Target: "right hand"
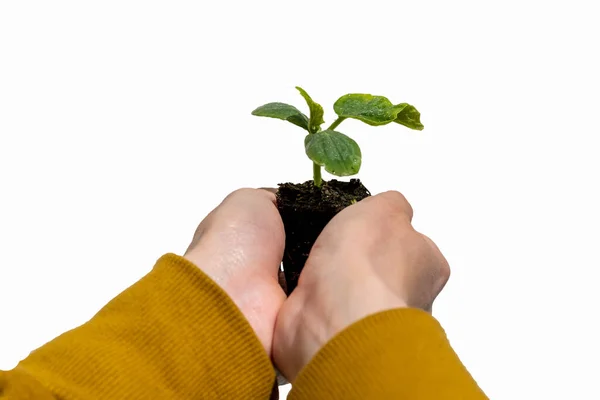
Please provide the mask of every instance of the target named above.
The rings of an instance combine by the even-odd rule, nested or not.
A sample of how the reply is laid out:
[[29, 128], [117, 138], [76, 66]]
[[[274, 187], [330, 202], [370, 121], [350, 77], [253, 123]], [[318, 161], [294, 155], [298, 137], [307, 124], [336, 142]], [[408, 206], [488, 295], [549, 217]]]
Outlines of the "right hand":
[[321, 233], [313, 247], [299, 280], [297, 287], [285, 302], [278, 315], [274, 334], [273, 355], [275, 363], [284, 376], [292, 383], [300, 371], [323, 346], [338, 333], [354, 323], [370, 315], [386, 310], [409, 307], [418, 308], [431, 312], [432, 303], [447, 282], [450, 272], [448, 263], [435, 244], [427, 237], [415, 231], [411, 224], [413, 212], [409, 203], [400, 193], [391, 191], [367, 198], [345, 209], [333, 218]]

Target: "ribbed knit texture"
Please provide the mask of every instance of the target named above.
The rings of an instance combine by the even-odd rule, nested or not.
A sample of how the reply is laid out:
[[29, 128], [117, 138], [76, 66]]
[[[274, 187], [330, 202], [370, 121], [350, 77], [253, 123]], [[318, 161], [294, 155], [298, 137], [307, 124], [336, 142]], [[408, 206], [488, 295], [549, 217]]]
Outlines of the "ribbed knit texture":
[[441, 326], [429, 313], [415, 309], [406, 308], [386, 311], [369, 316], [347, 328], [326, 344], [300, 373], [290, 394], [289, 400], [312, 399], [376, 400], [385, 399], [428, 400], [479, 400], [487, 398], [464, 367], [451, 347]]
[[[230, 298], [198, 268], [183, 258], [169, 253], [160, 259], [149, 274], [115, 298], [87, 323], [62, 335], [35, 351], [14, 370], [0, 375], [0, 399], [37, 399], [52, 398], [69, 400], [82, 399], [243, 399], [268, 399], [275, 379], [275, 373], [270, 360], [249, 324]], [[26, 394], [26, 390], [37, 395]]]
[[[62, 335], [33, 352], [12, 371], [0, 372], [0, 400], [31, 400], [210, 399], [269, 399], [275, 378], [275, 372], [267, 355], [245, 318], [222, 289], [190, 262], [173, 254], [167, 254], [160, 259], [150, 273], [115, 298], [87, 323]], [[363, 319], [340, 333], [322, 349], [299, 375], [290, 394], [290, 400], [344, 399], [477, 400], [486, 398], [451, 348], [441, 327], [428, 313], [411, 309], [400, 309], [383, 312]]]

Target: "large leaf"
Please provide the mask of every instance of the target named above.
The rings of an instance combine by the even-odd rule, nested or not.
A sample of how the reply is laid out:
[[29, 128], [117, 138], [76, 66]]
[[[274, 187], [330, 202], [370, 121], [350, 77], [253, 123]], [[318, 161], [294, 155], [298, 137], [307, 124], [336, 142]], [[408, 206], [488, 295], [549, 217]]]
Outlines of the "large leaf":
[[339, 132], [331, 130], [326, 130], [313, 134], [307, 135], [305, 139], [305, 148], [307, 156], [315, 163], [321, 166], [324, 166], [326, 171], [337, 176], [347, 176], [357, 174], [360, 169], [362, 158], [360, 149], [357, 143], [349, 137]]
[[309, 126], [309, 132], [314, 133], [318, 132], [321, 126], [324, 122], [324, 112], [323, 107], [319, 104], [313, 101], [306, 91], [300, 87], [295, 87], [300, 93], [305, 100], [308, 106], [310, 111]]
[[420, 121], [420, 114], [418, 110], [413, 106], [406, 103], [403, 103], [398, 106], [404, 106], [402, 110], [398, 113], [397, 117], [394, 122], [401, 124], [409, 128], [416, 130], [423, 130], [424, 128], [423, 124]]
[[284, 103], [274, 102], [262, 106], [253, 111], [251, 115], [274, 118], [288, 121], [308, 131], [308, 127], [309, 121], [308, 117], [295, 107]]
[[406, 105], [393, 105], [386, 97], [380, 96], [375, 96], [368, 94], [348, 94], [338, 99], [334, 105], [334, 110], [340, 117], [357, 119], [370, 125], [375, 126], [384, 125], [396, 120], [398, 114]]

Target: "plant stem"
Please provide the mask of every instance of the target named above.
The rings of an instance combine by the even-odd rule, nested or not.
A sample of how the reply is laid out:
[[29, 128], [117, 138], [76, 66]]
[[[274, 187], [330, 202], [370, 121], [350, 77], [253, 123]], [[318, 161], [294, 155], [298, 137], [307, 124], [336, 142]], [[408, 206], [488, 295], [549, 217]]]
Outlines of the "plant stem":
[[322, 184], [321, 167], [321, 166], [315, 163], [313, 163], [313, 182], [315, 186], [315, 187], [320, 188]]
[[330, 126], [328, 129], [328, 130], [332, 130], [339, 126], [346, 118], [344, 117], [338, 117]]

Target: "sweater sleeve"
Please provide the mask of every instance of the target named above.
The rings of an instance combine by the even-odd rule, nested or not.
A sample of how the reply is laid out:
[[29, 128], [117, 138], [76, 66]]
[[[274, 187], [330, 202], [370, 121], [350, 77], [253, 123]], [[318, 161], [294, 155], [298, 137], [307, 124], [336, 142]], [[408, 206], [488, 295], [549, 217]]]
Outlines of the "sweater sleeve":
[[78, 400], [91, 399], [180, 399], [191, 398], [214, 399], [269, 399], [275, 380], [275, 373], [270, 360], [249, 324], [230, 298], [198, 268], [183, 258], [172, 254], [167, 254], [159, 259], [151, 272], [111, 301], [87, 323], [60, 336], [33, 352], [13, 370], [0, 373], [0, 399]]
[[430, 314], [419, 310], [406, 308], [386, 311], [367, 317], [345, 329], [325, 345], [299, 374], [290, 393], [289, 400], [350, 399], [388, 399], [441, 400], [447, 399], [480, 400], [487, 398], [463, 365], [451, 347], [441, 326]]

